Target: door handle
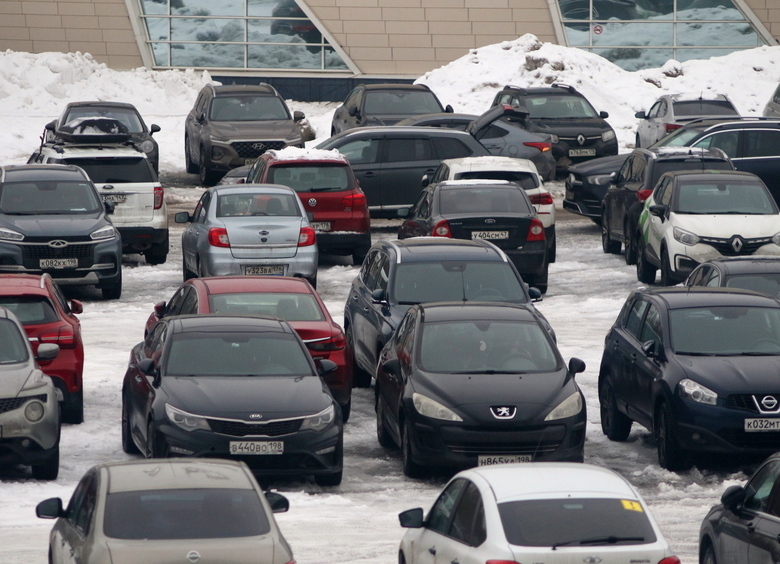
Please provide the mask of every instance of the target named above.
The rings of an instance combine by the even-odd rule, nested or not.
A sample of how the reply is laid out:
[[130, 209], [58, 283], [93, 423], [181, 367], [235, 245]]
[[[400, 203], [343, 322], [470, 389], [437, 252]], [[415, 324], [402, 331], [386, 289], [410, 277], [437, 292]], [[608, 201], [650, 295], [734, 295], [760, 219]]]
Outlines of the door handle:
[[756, 527], [754, 523], [752, 522], [747, 524], [747, 529], [750, 534], [755, 533]]
[[434, 547], [430, 547], [429, 549], [428, 547], [428, 552], [433, 555], [436, 555], [436, 548]]
[[377, 173], [370, 171], [363, 174], [363, 176], [367, 178], [372, 178], [378, 175]]

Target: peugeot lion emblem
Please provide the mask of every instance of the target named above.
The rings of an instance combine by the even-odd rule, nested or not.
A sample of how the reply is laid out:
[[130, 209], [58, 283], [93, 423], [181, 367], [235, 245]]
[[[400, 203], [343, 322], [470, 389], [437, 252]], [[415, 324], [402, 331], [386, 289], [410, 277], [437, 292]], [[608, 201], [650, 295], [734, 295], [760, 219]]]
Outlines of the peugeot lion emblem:
[[513, 419], [516, 413], [517, 408], [513, 406], [491, 406], [490, 410], [493, 416], [497, 419]]
[[193, 562], [194, 563], [199, 561], [201, 557], [201, 556], [197, 551], [193, 550], [188, 553], [186, 557], [189, 562]]
[[308, 200], [308, 204], [313, 207], [317, 205], [317, 201], [315, 198], [311, 198]]
[[577, 143], [580, 145], [584, 145], [585, 141], [585, 136], [581, 134], [579, 134], [576, 138]]
[[768, 411], [772, 411], [776, 409], [778, 405], [778, 400], [774, 396], [768, 395], [762, 398], [760, 403], [763, 408]]
[[52, 248], [58, 249], [67, 247], [68, 246], [68, 242], [64, 240], [51, 240], [53, 241], [49, 241], [48, 246]]
[[736, 253], [739, 253], [742, 248], [743, 248], [744, 244], [744, 242], [741, 237], [737, 236], [733, 238], [731, 242], [731, 246]]

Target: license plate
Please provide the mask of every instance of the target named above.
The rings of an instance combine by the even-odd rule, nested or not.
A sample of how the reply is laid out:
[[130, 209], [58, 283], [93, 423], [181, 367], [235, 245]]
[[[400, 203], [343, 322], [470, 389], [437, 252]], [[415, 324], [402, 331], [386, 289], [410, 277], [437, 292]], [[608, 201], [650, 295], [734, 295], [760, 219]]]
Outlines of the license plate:
[[229, 441], [229, 451], [231, 455], [281, 455], [284, 451], [284, 441]]
[[78, 265], [78, 259], [74, 258], [66, 258], [64, 259], [40, 259], [39, 263], [41, 268], [52, 268], [56, 269], [69, 268], [76, 268]]
[[104, 202], [110, 202], [115, 204], [122, 203], [126, 202], [126, 194], [101, 194], [101, 197]]
[[744, 432], [765, 432], [780, 431], [780, 418], [753, 418], [744, 420]]
[[330, 231], [331, 227], [331, 223], [329, 222], [312, 222], [311, 224], [312, 228], [316, 231]]
[[471, 231], [471, 239], [509, 239], [509, 231]]
[[532, 462], [532, 455], [511, 455], [509, 456], [478, 456], [478, 466], [488, 466], [505, 464], [516, 463], [528, 463]]
[[596, 149], [569, 149], [569, 157], [574, 157], [595, 156], [596, 154]]
[[284, 275], [284, 266], [279, 265], [277, 266], [245, 266], [244, 269], [245, 275]]

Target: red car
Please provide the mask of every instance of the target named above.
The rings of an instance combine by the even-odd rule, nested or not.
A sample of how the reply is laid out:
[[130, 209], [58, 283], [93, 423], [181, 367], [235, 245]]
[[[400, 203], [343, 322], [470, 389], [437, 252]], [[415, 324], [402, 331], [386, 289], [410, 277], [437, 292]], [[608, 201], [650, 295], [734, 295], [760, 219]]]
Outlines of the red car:
[[339, 369], [324, 378], [332, 394], [341, 406], [344, 423], [348, 420], [351, 407], [351, 392], [353, 381], [352, 356], [348, 350], [345, 336], [341, 328], [332, 318], [317, 292], [305, 279], [279, 276], [221, 276], [190, 279], [183, 283], [168, 302], [158, 302], [146, 323], [145, 335], [149, 333], [161, 318], [175, 315], [216, 313], [226, 315], [259, 315], [283, 318], [293, 327], [307, 346], [314, 360], [328, 359], [336, 363]]
[[311, 223], [316, 232], [318, 248], [321, 253], [340, 255], [352, 255], [354, 265], [361, 265], [371, 245], [369, 212], [366, 197], [357, 180], [347, 158], [335, 150], [305, 149], [289, 147], [281, 150], [270, 150], [261, 155], [248, 173], [246, 182], [251, 184], [268, 183], [285, 185], [295, 190], [307, 213], [312, 214]]
[[82, 303], [77, 300], [67, 300], [49, 274], [36, 275], [24, 274], [0, 274], [0, 304], [13, 312], [23, 325], [36, 355], [39, 343], [50, 343], [59, 345], [60, 351], [55, 359], [48, 361], [39, 361], [42, 371], [51, 377], [63, 396], [61, 418], [63, 422], [79, 424], [83, 422], [83, 383], [84, 349], [82, 339], [80, 322], [76, 315], [82, 313], [83, 309]]

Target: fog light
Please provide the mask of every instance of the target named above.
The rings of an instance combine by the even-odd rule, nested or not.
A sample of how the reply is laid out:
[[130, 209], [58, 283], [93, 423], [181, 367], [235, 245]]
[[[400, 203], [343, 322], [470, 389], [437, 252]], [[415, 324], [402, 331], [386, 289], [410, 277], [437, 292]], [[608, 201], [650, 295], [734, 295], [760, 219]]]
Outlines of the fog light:
[[223, 158], [224, 154], [222, 148], [218, 147], [212, 147], [212, 160], [219, 160]]
[[32, 443], [31, 443], [30, 439], [23, 439], [21, 443], [22, 447], [24, 448], [28, 448], [30, 447]]
[[691, 435], [692, 440], [698, 442], [702, 440], [702, 439], [701, 435], [697, 432], [696, 432]]
[[329, 454], [335, 452], [336, 447], [335, 446], [331, 446], [321, 450], [315, 451], [316, 454], [321, 455]]
[[169, 446], [169, 451], [172, 453], [186, 455], [190, 455], [194, 454], [194, 451], [193, 451], [179, 447], [173, 446]]

